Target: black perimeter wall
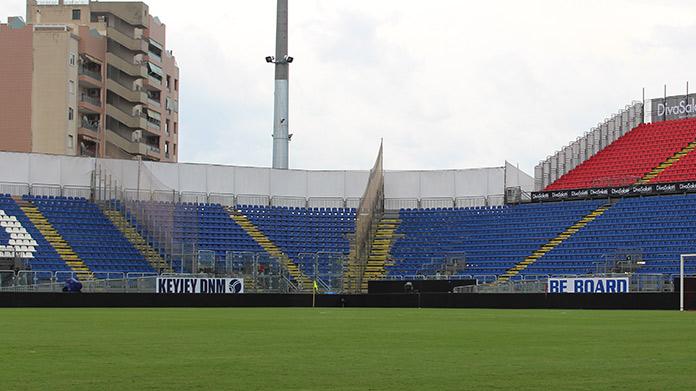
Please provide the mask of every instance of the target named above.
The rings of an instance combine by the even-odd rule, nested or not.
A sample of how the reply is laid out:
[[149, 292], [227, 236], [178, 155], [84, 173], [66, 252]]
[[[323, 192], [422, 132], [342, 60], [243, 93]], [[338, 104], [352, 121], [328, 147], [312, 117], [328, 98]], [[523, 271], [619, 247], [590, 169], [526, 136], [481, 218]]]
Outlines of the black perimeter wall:
[[[423, 293], [419, 294], [320, 295], [316, 295], [316, 306], [321, 307], [434, 308], [496, 308], [529, 309], [651, 309], [676, 310], [679, 305], [679, 296], [675, 293], [578, 294], [471, 294]], [[73, 294], [66, 293], [0, 293], [0, 307], [312, 307], [312, 295], [302, 294], [241, 294], [237, 295], [165, 294], [108, 293]], [[687, 292], [687, 308], [696, 309], [696, 292]]]

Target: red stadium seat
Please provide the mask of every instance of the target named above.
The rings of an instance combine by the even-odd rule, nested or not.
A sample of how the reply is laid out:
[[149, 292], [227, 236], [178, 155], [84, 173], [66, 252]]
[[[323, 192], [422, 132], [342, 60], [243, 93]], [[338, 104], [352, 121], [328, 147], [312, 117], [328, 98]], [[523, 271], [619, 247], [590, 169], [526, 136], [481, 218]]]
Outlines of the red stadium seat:
[[[627, 185], [635, 183], [654, 168], [681, 150], [688, 144], [696, 139], [696, 118], [679, 120], [640, 125], [618, 139], [595, 155], [561, 177], [545, 188], [546, 191]], [[689, 154], [655, 178], [652, 182], [670, 182], [696, 179], [696, 157]]]

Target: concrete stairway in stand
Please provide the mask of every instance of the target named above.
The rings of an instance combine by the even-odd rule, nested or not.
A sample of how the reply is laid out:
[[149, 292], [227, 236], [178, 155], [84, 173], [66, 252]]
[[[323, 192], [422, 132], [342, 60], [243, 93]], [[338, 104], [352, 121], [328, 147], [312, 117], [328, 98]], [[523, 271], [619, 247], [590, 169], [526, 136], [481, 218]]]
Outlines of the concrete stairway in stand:
[[102, 209], [103, 213], [124, 236], [144, 257], [156, 272], [160, 273], [165, 272], [172, 272], [172, 268], [156, 250], [150, 246], [142, 236], [125, 218], [121, 212], [114, 210]]
[[370, 252], [361, 282], [361, 291], [367, 291], [368, 285], [368, 281], [383, 279], [386, 273], [385, 268], [389, 262], [390, 252], [395, 240], [395, 233], [400, 223], [399, 215], [399, 211], [387, 211], [382, 217], [377, 225]]
[[690, 143], [678, 152], [664, 161], [647, 173], [640, 179], [636, 183], [637, 185], [650, 183], [654, 179], [659, 176], [662, 172], [676, 163], [685, 156], [691, 152], [696, 148], [696, 141]]
[[506, 273], [498, 278], [497, 283], [506, 282], [519, 274], [528, 267], [536, 262], [546, 254], [562, 243], [574, 234], [581, 230], [588, 224], [593, 221], [606, 212], [611, 206], [611, 204], [606, 204], [596, 209], [585, 216], [580, 220], [549, 241], [523, 260], [511, 268], [506, 271]]
[[16, 199], [17, 204], [50, 245], [54, 248], [61, 258], [71, 269], [76, 275], [78, 279], [83, 281], [94, 279], [94, 276], [86, 264], [82, 261], [63, 237], [58, 232], [35, 205], [28, 201], [21, 199]]
[[[311, 291], [313, 285], [311, 279], [305, 275], [295, 263], [256, 226], [244, 215], [238, 211], [231, 208], [226, 208], [231, 219], [233, 220], [248, 234], [271, 256], [276, 259], [292, 278], [297, 285], [298, 290], [303, 291]], [[255, 282], [249, 281], [252, 285]], [[245, 279], [245, 285], [247, 283]]]

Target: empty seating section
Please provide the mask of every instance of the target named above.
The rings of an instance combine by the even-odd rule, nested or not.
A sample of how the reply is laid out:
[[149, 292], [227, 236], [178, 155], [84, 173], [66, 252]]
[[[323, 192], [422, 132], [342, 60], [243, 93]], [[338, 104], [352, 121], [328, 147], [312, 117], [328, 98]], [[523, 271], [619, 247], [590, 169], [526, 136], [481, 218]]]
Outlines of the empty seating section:
[[394, 264], [387, 267], [388, 275], [432, 275], [440, 269], [445, 258], [449, 256], [465, 256], [467, 267], [459, 273], [463, 275], [491, 276], [502, 274], [587, 214], [602, 205], [604, 201], [594, 200], [563, 203], [529, 204], [514, 206], [458, 209], [414, 210], [401, 210], [400, 217], [402, 221], [396, 233], [406, 235], [396, 240], [391, 252]]
[[33, 203], [80, 258], [98, 278], [117, 277], [107, 273], [127, 273], [131, 272], [146, 273], [155, 272], [144, 258], [102, 212], [97, 205], [84, 199], [77, 199], [57, 197], [40, 197], [24, 196], [23, 198]]
[[13, 258], [19, 252], [21, 257], [26, 259], [30, 269], [39, 272], [47, 272], [46, 276], [37, 276], [42, 278], [50, 279], [50, 273], [58, 271], [70, 271], [70, 268], [34, 226], [17, 204], [9, 195], [0, 195], [0, 231], [0, 254]]
[[[623, 199], [609, 209], [601, 216], [524, 270], [521, 274], [570, 274], [595, 272], [597, 263], [604, 263], [615, 255], [628, 254], [635, 250], [641, 253], [647, 264], [637, 271], [644, 273], [663, 273], [674, 274], [678, 273], [678, 261], [681, 254], [696, 252], [696, 195], [666, 196]], [[696, 273], [696, 263], [687, 264], [687, 272]]]
[[[579, 201], [465, 209], [406, 209], [399, 211], [401, 220], [386, 268], [388, 276], [434, 275], [442, 270], [447, 257], [464, 258], [466, 265], [458, 274], [488, 280], [501, 275], [603, 204], [605, 200]], [[515, 278], [539, 278], [543, 276], [595, 273], [621, 254], [640, 254], [645, 262], [638, 273], [677, 274], [679, 255], [696, 252], [696, 194], [618, 199], [608, 210], [520, 272]], [[174, 271], [190, 271], [182, 261], [185, 249], [175, 250], [176, 245], [189, 245], [191, 250], [210, 250], [218, 261], [224, 260], [228, 252], [264, 254], [263, 248], [229, 216], [229, 211], [217, 204], [200, 204], [149, 202], [131, 202], [121, 206], [147, 239], [173, 262]], [[314, 259], [304, 254], [328, 253], [338, 255], [334, 259], [318, 257], [319, 276], [341, 272], [340, 258], [350, 252], [348, 235], [354, 231], [356, 213], [354, 209], [328, 208], [324, 209], [259, 206], [241, 206], [239, 210], [310, 277], [315, 273]], [[154, 272], [151, 266], [95, 204], [83, 199], [51, 198], [23, 196], [35, 205], [98, 279], [108, 272]], [[42, 272], [71, 271], [69, 267], [28, 219], [15, 200], [0, 194], [0, 257], [22, 256], [32, 270]], [[687, 273], [696, 274], [696, 264], [687, 264]], [[145, 232], [154, 229], [169, 233], [163, 236]]]
[[224, 260], [228, 252], [248, 252], [259, 253], [265, 251], [246, 232], [229, 217], [229, 213], [220, 204], [202, 204], [158, 202], [129, 202], [125, 208], [127, 216], [137, 221], [136, 227], [150, 243], [154, 248], [159, 250], [161, 254], [171, 260], [173, 270], [177, 272], [190, 271], [191, 266], [190, 262], [182, 262], [182, 257], [190, 256], [191, 252], [202, 250], [214, 252], [216, 260]]
[[650, 182], [652, 183], [684, 182], [696, 180], [696, 153], [690, 152], [675, 163], [666, 169]]
[[[256, 206], [241, 206], [239, 210], [288, 256], [299, 266], [304, 274], [310, 276], [314, 275], [314, 266], [310, 256], [301, 256], [302, 253], [317, 253], [322, 252], [347, 255], [350, 250], [350, 244], [346, 234], [354, 233], [356, 209], [336, 208], [307, 208]], [[319, 255], [319, 275], [326, 275], [335, 272], [337, 256]]]
[[[546, 191], [612, 186], [619, 186], [633, 184], [646, 174], [696, 139], [696, 118], [646, 124], [642, 124], [621, 137], [592, 157], [573, 169], [545, 188]], [[692, 170], [690, 175], [685, 173], [679, 177], [696, 179], [696, 172]]]

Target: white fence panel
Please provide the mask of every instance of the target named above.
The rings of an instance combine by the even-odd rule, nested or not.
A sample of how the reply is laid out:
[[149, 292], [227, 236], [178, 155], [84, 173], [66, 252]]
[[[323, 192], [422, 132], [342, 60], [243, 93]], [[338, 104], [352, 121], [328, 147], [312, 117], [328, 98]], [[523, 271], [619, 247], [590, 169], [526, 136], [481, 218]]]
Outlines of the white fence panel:
[[344, 208], [344, 201], [342, 198], [328, 197], [315, 197], [313, 198], [309, 198], [308, 202], [308, 206], [312, 208]]
[[357, 209], [359, 206], [360, 202], [360, 198], [347, 198], [345, 201], [345, 207], [351, 209]]
[[173, 191], [163, 190], [159, 190], [157, 191], [153, 191], [151, 197], [153, 201], [166, 202], [176, 202], [178, 199], [178, 195], [177, 193]]
[[412, 209], [418, 208], [418, 199], [403, 199], [399, 198], [395, 199], [389, 199], [385, 198], [384, 202], [384, 206], [386, 210], [396, 210], [409, 208]]
[[37, 196], [57, 196], [55, 197], [61, 196], [62, 190], [59, 185], [39, 184], [32, 184], [31, 189], [31, 194]]
[[64, 197], [80, 197], [88, 199], [91, 197], [91, 188], [82, 186], [64, 186], [62, 193]]
[[235, 205], [235, 196], [232, 194], [210, 193], [208, 197], [209, 203], [218, 204], [231, 207]]
[[252, 195], [242, 194], [237, 196], [237, 205], [251, 205], [264, 206], [268, 206], [270, 200], [268, 195]]
[[423, 198], [421, 201], [421, 208], [453, 208], [455, 203], [453, 198]]
[[182, 192], [180, 195], [180, 202], [199, 203], [207, 203], [207, 194], [205, 193], [191, 192]]
[[303, 208], [307, 206], [307, 200], [302, 197], [288, 197], [276, 196], [271, 198], [271, 206], [288, 207], [296, 207]]
[[470, 196], [466, 197], [460, 197], [456, 198], [455, 203], [457, 208], [462, 208], [481, 207], [486, 206], [486, 197], [478, 196]]
[[30, 186], [25, 183], [14, 183], [4, 182], [0, 184], [0, 194], [9, 194], [13, 196], [20, 196], [24, 195], [29, 194]]

